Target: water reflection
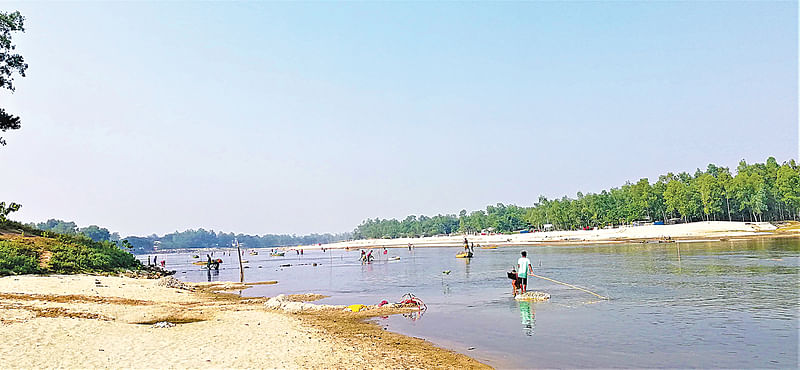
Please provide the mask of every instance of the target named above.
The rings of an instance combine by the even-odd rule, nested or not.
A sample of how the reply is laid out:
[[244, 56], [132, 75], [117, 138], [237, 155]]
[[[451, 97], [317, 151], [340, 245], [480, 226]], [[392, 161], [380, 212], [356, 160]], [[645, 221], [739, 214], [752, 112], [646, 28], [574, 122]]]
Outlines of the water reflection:
[[207, 281], [210, 282], [212, 281], [212, 275], [214, 281], [218, 281], [219, 279], [219, 270], [213, 269], [208, 269], [207, 272]]
[[532, 336], [534, 332], [535, 324], [535, 312], [529, 301], [518, 301], [518, 305], [520, 313], [521, 319], [521, 323], [523, 328], [523, 332], [528, 336]]
[[[734, 368], [797, 368], [800, 267], [800, 239], [770, 241], [674, 243], [660, 244], [621, 244], [590, 246], [538, 246], [530, 260], [538, 260], [538, 274], [580, 286], [615, 299], [598, 301], [586, 293], [541, 279], [529, 280], [529, 289], [549, 292], [553, 298], [547, 304], [513, 301], [506, 276], [510, 262], [517, 261], [520, 246], [478, 251], [471, 261], [453, 257], [457, 248], [422, 248], [412, 251], [390, 249], [389, 254], [400, 254], [401, 260], [360, 265], [357, 253], [330, 249], [327, 253], [307, 251], [300, 261], [298, 256], [275, 258], [263, 254], [250, 257], [251, 264], [263, 265], [264, 269], [248, 270], [248, 281], [279, 280], [280, 284], [256, 286], [243, 292], [248, 296], [272, 296], [282, 293], [316, 292], [332, 296], [321, 303], [334, 304], [371, 303], [394, 299], [409, 291], [423, 298], [432, 309], [419, 321], [419, 313], [387, 318], [388, 329], [460, 348], [475, 346], [472, 356], [513, 356], [513, 360], [501, 367], [522, 367], [534, 360], [538, 367], [604, 368], [609, 367], [646, 368], [664, 366], [695, 368], [719, 367]], [[210, 272], [195, 265], [191, 254], [169, 256], [168, 261], [189, 281], [206, 281]], [[238, 280], [238, 265], [226, 263], [210, 280]], [[535, 313], [547, 318], [535, 326]], [[299, 262], [317, 262], [319, 266], [305, 265]]]

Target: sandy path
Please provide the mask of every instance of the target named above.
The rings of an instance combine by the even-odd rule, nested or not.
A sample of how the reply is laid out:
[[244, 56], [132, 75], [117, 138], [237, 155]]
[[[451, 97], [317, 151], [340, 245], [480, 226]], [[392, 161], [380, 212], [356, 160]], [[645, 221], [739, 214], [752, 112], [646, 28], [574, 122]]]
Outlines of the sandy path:
[[[478, 367], [482, 365], [467, 357], [434, 347], [420, 341], [419, 345], [437, 355], [403, 353], [392, 357], [393, 344], [361, 338], [363, 329], [376, 330], [372, 326], [359, 323], [349, 326], [355, 330], [343, 336], [334, 334], [323, 326], [305, 323], [301, 315], [293, 315], [267, 310], [261, 300], [243, 300], [157, 286], [157, 280], [89, 276], [15, 276], [0, 278], [0, 327], [4, 340], [0, 342], [0, 356], [3, 360], [3, 368], [327, 368], [386, 368], [421, 367]], [[155, 321], [163, 319], [173, 321], [199, 321], [184, 323], [168, 328], [155, 328], [149, 324], [135, 324], [142, 321]]]

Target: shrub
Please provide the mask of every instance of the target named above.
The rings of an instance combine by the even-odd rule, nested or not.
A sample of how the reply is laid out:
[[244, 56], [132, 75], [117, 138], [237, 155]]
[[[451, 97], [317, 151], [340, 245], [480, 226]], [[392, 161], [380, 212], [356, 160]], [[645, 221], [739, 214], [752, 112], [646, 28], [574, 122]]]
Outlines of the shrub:
[[33, 274], [42, 272], [38, 264], [38, 253], [27, 244], [10, 241], [0, 240], [0, 276], [4, 275], [19, 274]]

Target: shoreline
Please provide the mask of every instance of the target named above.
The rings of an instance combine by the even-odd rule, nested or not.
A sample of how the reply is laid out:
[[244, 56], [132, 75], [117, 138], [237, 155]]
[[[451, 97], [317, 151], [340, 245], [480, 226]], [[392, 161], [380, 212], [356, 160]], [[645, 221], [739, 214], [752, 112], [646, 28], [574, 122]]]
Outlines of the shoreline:
[[[30, 368], [53, 367], [80, 368], [116, 367], [157, 368], [173, 367], [190, 368], [491, 368], [467, 356], [437, 346], [430, 342], [383, 330], [378, 324], [366, 320], [372, 317], [398, 313], [397, 309], [379, 309], [354, 313], [332, 310], [292, 313], [269, 309], [265, 304], [267, 298], [248, 298], [215, 290], [243, 289], [238, 283], [214, 284], [183, 284], [191, 290], [158, 285], [163, 280], [91, 275], [54, 275], [46, 276], [18, 275], [0, 278], [0, 326], [7, 337], [16, 340], [0, 342], [0, 354], [9, 368]], [[161, 328], [152, 325], [164, 321], [172, 322], [176, 326]]]
[[583, 245], [635, 243], [719, 241], [770, 237], [768, 238], [800, 237], [800, 222], [788, 221], [787, 226], [779, 228], [767, 222], [757, 222], [702, 221], [692, 223], [668, 225], [630, 226], [608, 229], [539, 232], [519, 234], [469, 235], [459, 235], [407, 238], [383, 239], [367, 239], [298, 247], [305, 249], [354, 249], [377, 248], [407, 248], [409, 243], [414, 247], [463, 247], [465, 237], [471, 243], [483, 246], [525, 246], [548, 245]]

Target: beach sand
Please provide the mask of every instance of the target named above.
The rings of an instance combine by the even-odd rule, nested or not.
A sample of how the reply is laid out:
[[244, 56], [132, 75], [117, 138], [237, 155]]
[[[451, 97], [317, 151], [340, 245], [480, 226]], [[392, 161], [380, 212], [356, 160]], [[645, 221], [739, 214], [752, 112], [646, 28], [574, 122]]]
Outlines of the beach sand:
[[779, 229], [767, 222], [751, 223], [747, 222], [705, 221], [691, 223], [670, 225], [628, 226], [615, 228], [592, 230], [555, 231], [516, 234], [461, 235], [412, 238], [354, 240], [315, 246], [304, 246], [305, 249], [326, 248], [347, 248], [352, 249], [382, 247], [407, 247], [409, 243], [416, 247], [441, 247], [462, 246], [465, 237], [472, 243], [497, 246], [508, 245], [571, 244], [625, 243], [662, 240], [666, 238], [685, 241], [696, 240], [718, 240], [722, 238], [785, 237], [800, 237], [800, 229], [797, 222], [789, 222], [787, 227]]
[[[264, 298], [242, 299], [233, 294], [214, 294], [198, 283], [194, 291], [158, 286], [158, 280], [137, 279], [122, 277], [81, 275], [25, 276], [0, 277], [0, 328], [3, 334], [0, 350], [4, 368], [299, 368], [486, 368], [486, 366], [466, 356], [436, 347], [425, 341], [387, 332], [375, 324], [365, 323], [362, 319], [378, 313], [328, 311], [292, 314], [266, 309]], [[156, 328], [152, 324], [161, 321], [177, 323], [174, 327]]]

